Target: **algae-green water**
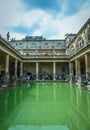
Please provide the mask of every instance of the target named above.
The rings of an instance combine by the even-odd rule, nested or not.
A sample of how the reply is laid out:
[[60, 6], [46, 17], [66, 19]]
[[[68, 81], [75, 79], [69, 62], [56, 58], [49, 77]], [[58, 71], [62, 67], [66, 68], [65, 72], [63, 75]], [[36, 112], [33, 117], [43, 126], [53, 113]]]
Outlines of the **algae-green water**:
[[11, 87], [9, 87], [0, 91], [0, 130], [90, 130], [90, 91], [82, 87], [77, 87], [74, 85], [70, 85], [69, 83], [53, 82], [39, 82], [37, 83], [28, 83], [15, 86]]

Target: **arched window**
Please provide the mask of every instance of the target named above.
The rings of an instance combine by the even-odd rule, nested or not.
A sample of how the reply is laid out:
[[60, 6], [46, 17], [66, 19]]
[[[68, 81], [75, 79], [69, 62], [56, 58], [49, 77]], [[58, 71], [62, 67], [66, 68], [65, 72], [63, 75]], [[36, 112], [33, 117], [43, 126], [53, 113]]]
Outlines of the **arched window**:
[[87, 37], [89, 41], [90, 39], [90, 27], [87, 32]]
[[80, 47], [84, 46], [84, 42], [83, 38], [79, 38], [77, 42], [77, 49], [82, 48]]
[[71, 54], [75, 52], [75, 50], [74, 45], [71, 45], [70, 52]]

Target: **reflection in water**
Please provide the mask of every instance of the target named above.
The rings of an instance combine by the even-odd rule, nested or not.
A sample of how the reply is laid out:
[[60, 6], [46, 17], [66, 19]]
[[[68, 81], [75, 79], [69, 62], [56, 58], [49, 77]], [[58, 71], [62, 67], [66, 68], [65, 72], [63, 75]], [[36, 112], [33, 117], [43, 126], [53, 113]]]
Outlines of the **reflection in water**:
[[27, 83], [26, 87], [27, 86], [28, 89], [30, 87], [30, 83]]
[[45, 130], [49, 129], [50, 130], [77, 130], [89, 130], [90, 128], [90, 94], [86, 89], [77, 87], [64, 83], [56, 82], [58, 83], [43, 82], [45, 83], [36, 83], [24, 84], [21, 86], [15, 86], [17, 87], [7, 89], [1, 92], [0, 93], [0, 130], [35, 130], [33, 129], [41, 130], [39, 129]]
[[39, 87], [37, 83], [36, 86], [36, 102], [38, 103], [39, 92], [38, 88], [39, 90], [38, 86]]
[[70, 130], [65, 126], [23, 126], [23, 129], [22, 128], [22, 126], [17, 126], [13, 127], [10, 127], [9, 130], [39, 130], [43, 129], [41, 130]]
[[53, 87], [53, 94], [54, 102], [56, 102], [56, 84], [54, 82]]

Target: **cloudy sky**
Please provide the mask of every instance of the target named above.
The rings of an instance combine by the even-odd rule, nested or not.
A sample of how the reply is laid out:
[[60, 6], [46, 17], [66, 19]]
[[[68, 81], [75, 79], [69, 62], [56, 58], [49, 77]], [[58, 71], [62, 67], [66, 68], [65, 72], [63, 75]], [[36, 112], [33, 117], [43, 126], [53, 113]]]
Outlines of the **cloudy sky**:
[[51, 39], [62, 39], [64, 38], [66, 33], [77, 33], [82, 26], [90, 17], [90, 0], [0, 0], [0, 32], [1, 36], [5, 38], [8, 31], [9, 33], [10, 31], [10, 38], [22, 39], [23, 38], [27, 35], [38, 36], [43, 36], [44, 38]]

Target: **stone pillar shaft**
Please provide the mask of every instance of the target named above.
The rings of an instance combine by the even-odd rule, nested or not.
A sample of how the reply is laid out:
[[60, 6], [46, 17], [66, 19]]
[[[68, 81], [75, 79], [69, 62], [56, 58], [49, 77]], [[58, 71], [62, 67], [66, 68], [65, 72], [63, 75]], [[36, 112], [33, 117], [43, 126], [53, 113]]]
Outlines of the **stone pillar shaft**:
[[23, 74], [23, 62], [21, 62], [20, 65], [20, 75], [22, 78]]
[[9, 55], [6, 55], [6, 64], [5, 69], [5, 73], [9, 73]]
[[73, 70], [72, 71], [73, 67], [71, 62], [69, 62], [69, 72], [70, 80], [72, 80]]
[[88, 54], [85, 54], [85, 61], [86, 73], [86, 78], [88, 78], [89, 67], [88, 62]]
[[76, 73], [76, 77], [78, 74], [81, 74], [80, 69], [80, 63], [79, 59], [76, 59], [75, 62]]
[[38, 80], [38, 62], [36, 62], [36, 80]]
[[17, 60], [15, 60], [15, 77], [17, 80]]
[[53, 62], [53, 80], [56, 80], [56, 64], [57, 63]]

